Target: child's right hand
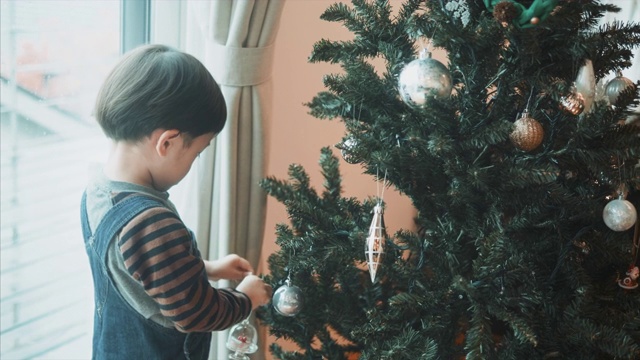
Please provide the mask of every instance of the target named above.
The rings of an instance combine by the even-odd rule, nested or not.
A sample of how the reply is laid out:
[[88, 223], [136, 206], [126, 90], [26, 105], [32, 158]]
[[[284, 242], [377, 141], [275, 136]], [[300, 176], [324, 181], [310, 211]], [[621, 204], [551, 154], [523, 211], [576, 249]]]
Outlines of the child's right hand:
[[265, 305], [271, 300], [272, 291], [272, 287], [264, 282], [261, 278], [255, 275], [247, 275], [235, 289], [247, 295], [251, 299], [252, 305], [252, 310], [253, 310], [260, 306]]

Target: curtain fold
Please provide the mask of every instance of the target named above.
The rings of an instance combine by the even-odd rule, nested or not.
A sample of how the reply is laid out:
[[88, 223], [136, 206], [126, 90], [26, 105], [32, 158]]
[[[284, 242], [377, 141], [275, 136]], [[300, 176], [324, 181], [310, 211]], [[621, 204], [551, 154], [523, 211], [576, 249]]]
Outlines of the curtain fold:
[[[207, 259], [215, 259], [234, 252], [246, 258], [257, 269], [263, 236], [266, 200], [266, 195], [257, 184], [264, 176], [266, 153], [263, 124], [271, 116], [272, 110], [271, 80], [275, 40], [285, 0], [243, 0], [215, 1], [187, 0], [187, 26], [185, 40], [185, 50], [200, 59], [218, 82], [225, 97], [228, 113], [226, 126], [211, 145], [200, 157], [185, 182], [188, 198], [193, 199], [183, 212], [190, 219], [202, 253]], [[214, 333], [210, 359], [227, 359], [226, 340], [227, 332]], [[221, 282], [218, 286], [234, 285]], [[263, 357], [258, 353], [253, 359]]]

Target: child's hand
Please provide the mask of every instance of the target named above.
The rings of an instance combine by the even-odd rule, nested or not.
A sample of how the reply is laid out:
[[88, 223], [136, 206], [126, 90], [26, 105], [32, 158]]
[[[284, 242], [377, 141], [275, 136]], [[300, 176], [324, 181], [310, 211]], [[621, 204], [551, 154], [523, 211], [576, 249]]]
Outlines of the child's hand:
[[253, 310], [260, 306], [266, 305], [271, 299], [272, 291], [272, 287], [264, 282], [261, 278], [255, 275], [249, 275], [243, 279], [236, 289], [237, 290], [247, 295], [251, 299], [252, 305], [252, 310]]
[[231, 254], [219, 259], [211, 261], [204, 260], [207, 275], [210, 280], [217, 280], [221, 279], [234, 280], [241, 280], [254, 271], [250, 263], [245, 259], [235, 254]]

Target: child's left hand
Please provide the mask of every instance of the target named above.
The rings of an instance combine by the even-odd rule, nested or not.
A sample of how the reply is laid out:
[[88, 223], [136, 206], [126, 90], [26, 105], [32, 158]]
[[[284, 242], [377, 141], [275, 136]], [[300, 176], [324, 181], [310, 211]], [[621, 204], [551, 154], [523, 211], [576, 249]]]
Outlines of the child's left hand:
[[240, 280], [254, 272], [250, 263], [245, 259], [235, 254], [229, 254], [222, 258], [211, 261], [204, 260], [207, 275], [210, 280], [218, 280], [222, 279], [233, 280]]

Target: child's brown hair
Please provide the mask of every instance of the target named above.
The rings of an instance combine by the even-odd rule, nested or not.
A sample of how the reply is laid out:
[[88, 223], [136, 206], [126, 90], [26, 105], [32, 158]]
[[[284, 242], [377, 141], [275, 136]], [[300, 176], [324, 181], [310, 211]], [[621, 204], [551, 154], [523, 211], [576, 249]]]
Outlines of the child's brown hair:
[[193, 56], [164, 45], [145, 45], [128, 51], [107, 77], [98, 94], [95, 109], [95, 117], [108, 138], [118, 141], [138, 141], [148, 136], [157, 129], [175, 129], [193, 138], [211, 132], [218, 134], [224, 126], [227, 112], [225, 102], [220, 88], [204, 65]]

